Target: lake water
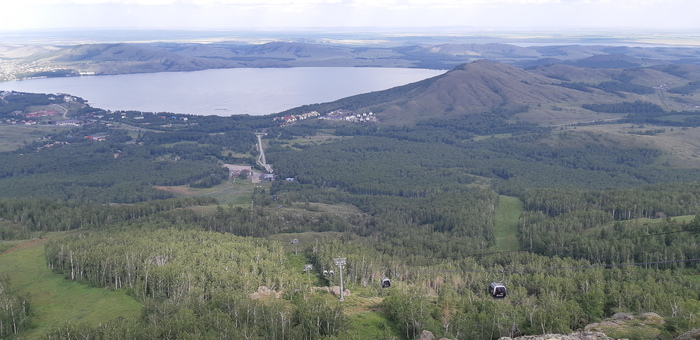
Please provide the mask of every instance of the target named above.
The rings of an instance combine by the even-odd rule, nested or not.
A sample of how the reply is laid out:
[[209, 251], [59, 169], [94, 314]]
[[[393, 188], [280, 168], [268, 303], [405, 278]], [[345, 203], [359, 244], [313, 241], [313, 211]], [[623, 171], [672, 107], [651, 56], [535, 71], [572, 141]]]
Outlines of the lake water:
[[353, 95], [386, 89], [414, 82], [442, 74], [444, 70], [393, 68], [356, 68], [330, 67], [308, 68], [253, 68], [219, 69], [190, 72], [174, 72], [38, 79], [4, 82], [0, 83], [0, 90], [41, 93], [66, 93], [84, 98], [94, 107], [110, 110], [134, 110], [148, 112], [167, 112], [202, 115], [228, 116], [238, 114], [261, 115], [275, 113], [303, 105], [327, 102]]

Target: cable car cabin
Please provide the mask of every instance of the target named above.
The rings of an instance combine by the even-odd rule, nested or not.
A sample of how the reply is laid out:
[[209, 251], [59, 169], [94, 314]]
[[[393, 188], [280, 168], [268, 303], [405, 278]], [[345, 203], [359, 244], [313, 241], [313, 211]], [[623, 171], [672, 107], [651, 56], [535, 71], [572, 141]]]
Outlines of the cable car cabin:
[[498, 282], [495, 282], [491, 283], [489, 288], [489, 292], [492, 297], [497, 299], [501, 299], [506, 297], [506, 288], [504, 284], [505, 283]]
[[391, 286], [391, 282], [390, 282], [389, 278], [386, 277], [382, 279], [381, 284], [381, 288], [387, 288]]

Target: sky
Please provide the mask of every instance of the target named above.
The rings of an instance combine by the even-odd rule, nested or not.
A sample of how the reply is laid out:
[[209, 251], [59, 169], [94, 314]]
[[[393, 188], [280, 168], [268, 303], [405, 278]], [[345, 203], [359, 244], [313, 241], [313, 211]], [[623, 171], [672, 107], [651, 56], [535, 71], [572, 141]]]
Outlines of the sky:
[[0, 3], [0, 30], [7, 31], [34, 29], [215, 29], [260, 29], [353, 28], [368, 27], [391, 28], [468, 27], [479, 29], [615, 29], [700, 30], [700, 0], [694, 0], [17, 0]]

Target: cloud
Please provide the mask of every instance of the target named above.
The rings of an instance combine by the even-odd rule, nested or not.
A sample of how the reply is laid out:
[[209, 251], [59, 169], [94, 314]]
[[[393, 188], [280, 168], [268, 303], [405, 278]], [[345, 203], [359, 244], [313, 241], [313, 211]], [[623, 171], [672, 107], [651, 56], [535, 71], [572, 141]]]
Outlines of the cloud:
[[470, 8], [476, 6], [523, 5], [583, 5], [606, 6], [637, 6], [670, 5], [675, 6], [697, 4], [696, 0], [21, 0], [23, 1], [11, 1], [25, 7], [30, 6], [57, 5], [102, 5], [106, 4], [119, 5], [154, 6], [171, 6], [176, 5], [211, 6], [258, 7], [281, 6], [317, 6], [330, 4], [347, 7], [365, 7], [436, 8]]
[[342, 0], [23, 0], [22, 3], [29, 6], [44, 5], [101, 5], [106, 4], [129, 5], [151, 6], [174, 5], [216, 6], [244, 6], [248, 7], [255, 6], [271, 6], [294, 5], [306, 5], [329, 4], [342, 2]]
[[600, 27], [669, 28], [699, 28], [700, 22], [695, 17], [700, 11], [700, 1], [694, 0], [20, 0], [7, 2], [0, 13], [0, 29], [46, 28], [55, 27], [123, 27], [156, 28], [244, 28], [313, 27], [412, 27], [465, 26], [482, 28]]

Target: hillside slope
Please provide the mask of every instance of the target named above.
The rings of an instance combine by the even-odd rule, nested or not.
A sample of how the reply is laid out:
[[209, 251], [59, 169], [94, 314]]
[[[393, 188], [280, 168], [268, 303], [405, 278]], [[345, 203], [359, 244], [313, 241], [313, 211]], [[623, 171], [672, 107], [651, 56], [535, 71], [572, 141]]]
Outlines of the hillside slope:
[[401, 120], [405, 123], [417, 119], [444, 116], [454, 116], [491, 111], [495, 109], [520, 110], [524, 107], [555, 103], [563, 105], [586, 102], [612, 102], [616, 99], [610, 94], [585, 92], [558, 86], [562, 81], [549, 78], [505, 64], [482, 60], [460, 66], [442, 76], [424, 90], [410, 94], [409, 98], [395, 100], [382, 111], [383, 121]]
[[191, 71], [215, 68], [240, 67], [238, 62], [219, 59], [209, 59], [187, 56], [143, 45], [118, 43], [120, 44], [99, 44], [79, 45], [61, 51], [47, 59], [56, 63], [71, 65], [81, 71], [90, 71], [99, 74], [111, 74], [145, 72], [183, 71]]
[[469, 37], [395, 37], [383, 36], [379, 39], [359, 39], [355, 36], [302, 38], [283, 38], [263, 37], [244, 39], [232, 37], [230, 41], [219, 38], [209, 42], [165, 40], [138, 38], [132, 32], [119, 38], [99, 39], [95, 41], [115, 41], [111, 43], [82, 44], [83, 40], [77, 40], [78, 45], [51, 43], [42, 45], [34, 43], [0, 43], [0, 81], [44, 76], [51, 77], [76, 76], [84, 72], [99, 74], [116, 74], [171, 71], [187, 71], [217, 68], [248, 67], [252, 68], [269, 67], [412, 67], [448, 70], [462, 64], [484, 59], [516, 65], [525, 68], [558, 64], [595, 69], [623, 68], [628, 69], [653, 66], [664, 67], [674, 64], [700, 64], [700, 51], [696, 48], [685, 48], [672, 46], [634, 47], [599, 45], [552, 45], [527, 47], [504, 43], [487, 42]]
[[690, 65], [627, 69], [593, 69], [557, 64], [525, 70], [509, 64], [480, 60], [467, 64], [463, 64], [439, 76], [387, 90], [353, 96], [329, 103], [307, 106], [290, 110], [282, 114], [315, 110], [323, 113], [338, 109], [346, 109], [361, 112], [373, 111], [378, 116], [381, 122], [392, 125], [411, 125], [426, 119], [452, 119], [475, 114], [496, 113], [512, 119], [551, 126], [585, 122], [617, 120], [625, 116], [620, 113], [594, 112], [584, 108], [585, 104], [604, 104], [645, 102], [657, 105], [666, 111], [696, 110], [700, 105], [700, 100], [681, 92], [672, 92], [675, 87], [693, 92], [693, 79], [699, 79], [700, 67]]
[[508, 64], [482, 60], [461, 65], [439, 76], [387, 90], [353, 96], [329, 103], [307, 106], [290, 110], [283, 114], [315, 110], [322, 113], [338, 109], [346, 109], [361, 112], [373, 111], [383, 123], [393, 125], [411, 125], [425, 119], [452, 119], [474, 114], [497, 113], [516, 120], [547, 125], [556, 125], [621, 119], [623, 115], [616, 113], [594, 112], [583, 108], [584, 104], [602, 104], [646, 102], [658, 105], [666, 111], [696, 110], [700, 101], [691, 96], [665, 91], [669, 89], [691, 84], [699, 67], [685, 64], [682, 69], [666, 67], [627, 69], [586, 69], [568, 65], [552, 65], [526, 70]]

